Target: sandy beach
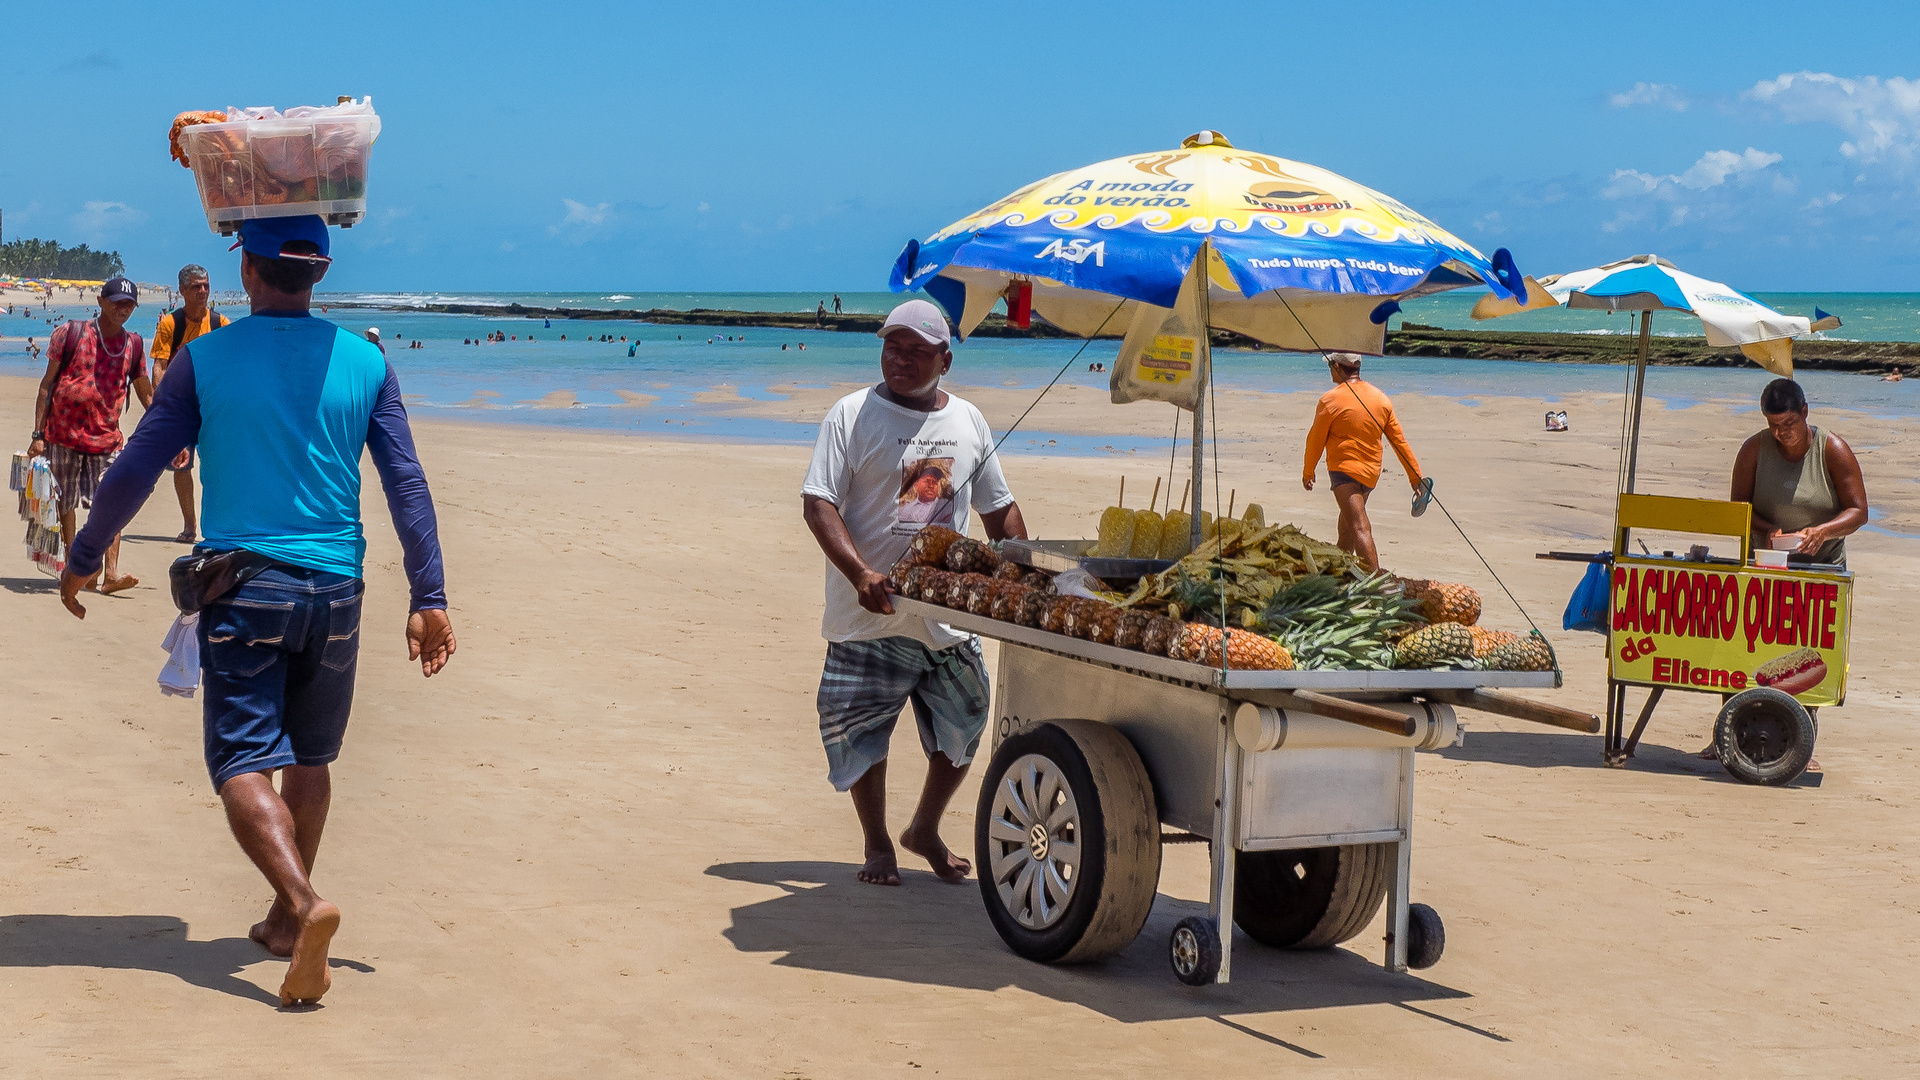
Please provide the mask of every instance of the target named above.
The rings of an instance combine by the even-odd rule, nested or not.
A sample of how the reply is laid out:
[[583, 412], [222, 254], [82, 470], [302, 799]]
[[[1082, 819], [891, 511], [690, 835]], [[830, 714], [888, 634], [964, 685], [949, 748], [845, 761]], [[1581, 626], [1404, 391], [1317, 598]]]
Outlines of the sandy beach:
[[[1857, 588], [1848, 705], [1821, 715], [1820, 774], [1783, 789], [1745, 787], [1691, 753], [1705, 743], [1718, 699], [1669, 695], [1631, 769], [1602, 769], [1598, 739], [1468, 712], [1465, 747], [1418, 756], [1413, 895], [1445, 916], [1448, 948], [1437, 968], [1402, 976], [1380, 968], [1380, 922], [1340, 950], [1284, 954], [1241, 939], [1231, 986], [1188, 990], [1168, 973], [1163, 943], [1174, 921], [1205, 906], [1205, 848], [1169, 847], [1156, 908], [1139, 940], [1117, 960], [1085, 968], [1042, 968], [1011, 955], [988, 925], [976, 886], [948, 887], [911, 863], [899, 890], [857, 885], [859, 838], [850, 804], [827, 785], [815, 714], [823, 560], [799, 518], [806, 449], [472, 424], [416, 425], [438, 506], [459, 657], [430, 683], [404, 655], [405, 577], [376, 478], [366, 468], [367, 594], [357, 699], [315, 884], [345, 912], [325, 1007], [295, 1016], [274, 1010], [283, 965], [245, 938], [271, 896], [233, 844], [200, 760], [199, 705], [156, 692], [179, 510], [164, 485], [130, 529], [121, 564], [144, 583], [73, 620], [17, 547], [0, 559], [0, 617], [11, 641], [0, 793], [0, 1076], [199, 1076], [310, 1072], [321, 1054], [337, 1076], [997, 1077], [1038, 1067], [1065, 1076], [1225, 1077], [1283, 1070], [1318, 1076], [1912, 1076], [1920, 1066], [1920, 1028], [1910, 1006], [1920, 948], [1912, 659], [1898, 649], [1920, 597], [1920, 498], [1909, 475], [1920, 424], [1816, 413], [1859, 451], [1879, 528], [1849, 541]], [[1603, 548], [1614, 481], [1618, 397], [1567, 397], [1573, 432], [1547, 434], [1534, 400], [1395, 397], [1412, 439], [1449, 509], [1561, 651], [1567, 686], [1536, 696], [1598, 712], [1605, 694], [1600, 639], [1557, 629], [1579, 567], [1534, 560], [1540, 550]], [[1300, 442], [1315, 394], [1220, 393], [1221, 484], [1318, 536], [1333, 536], [1332, 497], [1299, 490]], [[1086, 536], [1125, 472], [1132, 506], [1169, 464], [1122, 456], [1048, 457], [1019, 451], [1004, 466], [1036, 536]], [[1642, 490], [1722, 497], [1734, 451], [1760, 420], [1722, 404], [1648, 413]], [[1373, 502], [1383, 561], [1396, 570], [1475, 584], [1495, 628], [1525, 627], [1442, 513], [1411, 520], [1397, 468]], [[1173, 410], [1076, 392], [1049, 399], [1028, 426], [1057, 432], [1168, 431]], [[910, 724], [895, 739], [892, 815], [900, 829], [924, 767]], [[787, 401], [727, 401], [740, 414], [816, 419], [837, 390], [794, 391]], [[0, 377], [0, 430], [28, 431], [33, 381]], [[962, 388], [1001, 429], [1032, 393]], [[970, 855], [974, 781], [947, 815], [945, 839]]]

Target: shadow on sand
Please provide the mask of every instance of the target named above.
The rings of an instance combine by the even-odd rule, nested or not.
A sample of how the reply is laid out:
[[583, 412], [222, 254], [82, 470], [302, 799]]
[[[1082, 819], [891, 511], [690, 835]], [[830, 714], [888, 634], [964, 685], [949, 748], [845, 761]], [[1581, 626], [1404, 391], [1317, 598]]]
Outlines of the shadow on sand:
[[1315, 1058], [1319, 1054], [1225, 1019], [1225, 1014], [1259, 1014], [1366, 1004], [1392, 1004], [1497, 1040], [1501, 1037], [1404, 1004], [1471, 996], [1411, 975], [1396, 975], [1350, 951], [1291, 952], [1266, 948], [1242, 935], [1236, 935], [1232, 983], [1223, 987], [1189, 988], [1175, 981], [1167, 957], [1167, 939], [1178, 919], [1205, 912], [1205, 905], [1160, 895], [1139, 938], [1120, 955], [1096, 964], [1060, 968], [1031, 962], [1014, 955], [998, 937], [985, 915], [977, 882], [947, 886], [925, 872], [906, 871], [902, 888], [880, 888], [855, 882], [853, 863], [798, 861], [718, 864], [708, 869], [710, 876], [780, 888], [784, 895], [734, 909], [726, 936], [740, 952], [783, 953], [776, 965], [975, 990], [1013, 987], [1084, 1007], [1127, 1023], [1184, 1018], [1209, 1018], [1232, 1029]]
[[58, 580], [52, 577], [36, 575], [32, 577], [18, 577], [0, 578], [0, 587], [17, 594], [32, 595], [58, 594], [59, 587]]
[[[27, 914], [0, 917], [0, 968], [27, 967], [82, 967], [152, 971], [174, 975], [188, 984], [279, 1007], [278, 996], [237, 976], [245, 967], [271, 958], [262, 946], [242, 936], [203, 941], [189, 940], [187, 923], [177, 917], [150, 915], [94, 916]], [[375, 969], [362, 963], [334, 958], [329, 966], [371, 974]]]
[[[1603, 768], [1600, 736], [1527, 732], [1469, 731], [1464, 746], [1444, 748], [1437, 752], [1446, 759], [1536, 768]], [[1642, 742], [1626, 766], [1627, 770], [1690, 777], [1714, 783], [1741, 784], [1716, 761], [1701, 759], [1693, 752]], [[1791, 788], [1820, 787], [1822, 774], [1807, 773], [1785, 786]]]

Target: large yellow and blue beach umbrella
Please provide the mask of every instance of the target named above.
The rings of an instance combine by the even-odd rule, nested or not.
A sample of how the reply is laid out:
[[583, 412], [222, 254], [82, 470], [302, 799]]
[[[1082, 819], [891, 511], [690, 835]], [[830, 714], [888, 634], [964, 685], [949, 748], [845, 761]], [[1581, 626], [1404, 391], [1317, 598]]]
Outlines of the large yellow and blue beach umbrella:
[[1525, 304], [1525, 283], [1504, 248], [1489, 257], [1395, 199], [1317, 166], [1237, 148], [1217, 132], [1205, 131], [1186, 138], [1177, 149], [1120, 157], [1038, 180], [919, 241], [909, 242], [892, 269], [893, 291], [924, 290], [947, 310], [964, 338], [1004, 296], [1015, 313], [1031, 312], [1081, 337], [1130, 325], [1137, 304], [1172, 310], [1200, 259], [1205, 261], [1207, 326], [1232, 330], [1282, 349], [1381, 352], [1387, 319], [1405, 298], [1482, 284], [1497, 296]]

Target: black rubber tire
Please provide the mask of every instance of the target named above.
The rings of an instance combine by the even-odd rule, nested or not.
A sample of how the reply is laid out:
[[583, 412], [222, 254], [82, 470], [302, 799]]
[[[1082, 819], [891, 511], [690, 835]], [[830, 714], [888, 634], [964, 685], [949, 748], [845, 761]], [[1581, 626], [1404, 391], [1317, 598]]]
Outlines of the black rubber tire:
[[1372, 921], [1383, 900], [1396, 852], [1392, 843], [1274, 851], [1238, 851], [1233, 920], [1245, 932], [1259, 942], [1276, 948], [1313, 949], [1333, 947], [1358, 935]]
[[[1083, 720], [1056, 720], [1029, 725], [1007, 736], [996, 750], [983, 777], [976, 814], [975, 847], [977, 874], [984, 903], [995, 930], [1017, 955], [1042, 963], [1083, 963], [1120, 953], [1138, 936], [1156, 898], [1161, 859], [1159, 823], [1150, 778], [1132, 745], [1118, 730], [1106, 724]], [[1042, 755], [1059, 767], [1081, 809], [1081, 874], [1062, 918], [1038, 932], [1021, 925], [1004, 906], [992, 869], [999, 851], [988, 830], [994, 794], [1015, 761], [1028, 754]]]
[[1715, 724], [1714, 745], [1725, 770], [1745, 783], [1777, 786], [1789, 783], [1804, 773], [1812, 759], [1817, 732], [1811, 713], [1792, 696], [1772, 687], [1754, 687], [1731, 696], [1724, 704]]
[[1179, 921], [1170, 935], [1168, 947], [1170, 964], [1177, 979], [1187, 986], [1211, 986], [1217, 979], [1222, 959], [1221, 941], [1213, 920], [1200, 916], [1188, 916]]
[[1407, 964], [1410, 969], [1420, 970], [1432, 967], [1440, 960], [1445, 948], [1445, 932], [1443, 923], [1436, 910], [1426, 904], [1412, 903], [1409, 907], [1407, 935]]

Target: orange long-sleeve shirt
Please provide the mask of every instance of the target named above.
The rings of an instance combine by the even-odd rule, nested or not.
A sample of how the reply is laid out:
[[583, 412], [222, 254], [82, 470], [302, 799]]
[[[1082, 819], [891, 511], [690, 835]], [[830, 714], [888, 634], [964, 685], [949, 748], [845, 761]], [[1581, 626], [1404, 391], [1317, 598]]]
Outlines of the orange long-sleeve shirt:
[[1314, 421], [1308, 436], [1303, 478], [1312, 479], [1324, 451], [1328, 471], [1340, 471], [1368, 488], [1378, 485], [1383, 457], [1380, 441], [1383, 432], [1408, 474], [1411, 485], [1417, 488], [1422, 474], [1387, 395], [1369, 383], [1355, 377], [1325, 393], [1317, 404]]

